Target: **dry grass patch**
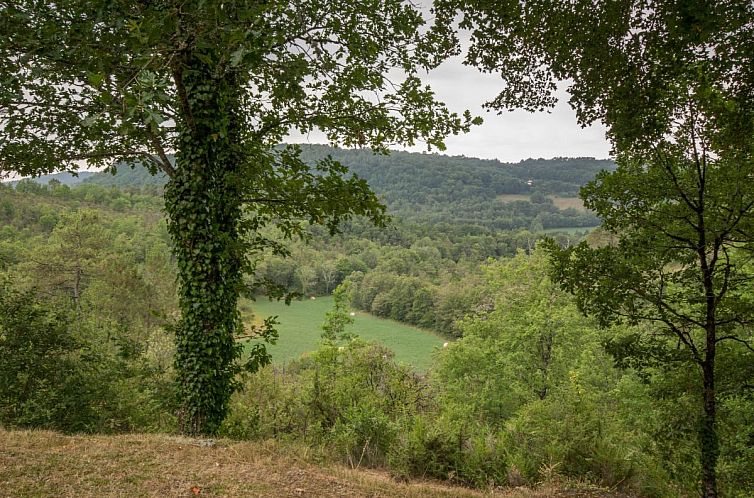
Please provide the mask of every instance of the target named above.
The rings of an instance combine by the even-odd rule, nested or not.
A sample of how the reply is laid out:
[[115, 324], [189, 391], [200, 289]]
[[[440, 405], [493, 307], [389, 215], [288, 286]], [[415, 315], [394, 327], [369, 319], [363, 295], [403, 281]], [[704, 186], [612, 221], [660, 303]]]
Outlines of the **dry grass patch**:
[[550, 196], [555, 206], [562, 210], [573, 208], [580, 211], [586, 211], [586, 210], [581, 199], [577, 197], [556, 197]]
[[255, 443], [221, 440], [212, 446], [202, 446], [199, 440], [163, 435], [84, 436], [67, 436], [45, 431], [7, 431], [0, 429], [0, 497], [192, 497], [196, 496], [259, 497], [413, 497], [417, 498], [498, 496], [512, 498], [535, 498], [575, 496], [610, 496], [604, 493], [587, 491], [570, 492], [548, 487], [535, 491], [524, 488], [483, 492], [426, 481], [396, 483], [386, 472], [355, 470], [340, 466], [319, 466], [308, 460], [304, 447], [297, 451], [272, 442]]
[[[557, 208], [562, 210], [572, 208], [582, 211], [586, 211], [586, 210], [581, 199], [577, 197], [559, 197], [551, 195], [546, 196], [553, 201], [553, 203]], [[518, 201], [530, 201], [530, 194], [504, 194], [498, 196], [498, 200], [502, 203], [508, 203]]]
[[530, 194], [502, 194], [498, 196], [498, 200], [502, 203], [508, 203], [518, 201], [530, 201]]

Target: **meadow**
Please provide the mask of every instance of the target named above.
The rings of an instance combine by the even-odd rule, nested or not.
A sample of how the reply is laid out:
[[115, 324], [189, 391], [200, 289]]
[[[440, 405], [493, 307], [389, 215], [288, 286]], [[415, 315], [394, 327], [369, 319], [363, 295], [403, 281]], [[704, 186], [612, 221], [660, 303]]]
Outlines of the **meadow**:
[[[562, 197], [554, 195], [547, 195], [548, 198], [552, 200], [553, 203], [557, 208], [562, 210], [572, 208], [582, 211], [586, 210], [583, 205], [583, 201], [578, 197]], [[530, 201], [531, 196], [528, 194], [502, 194], [497, 197], [501, 203], [508, 203], [518, 201]]]
[[[333, 297], [319, 297], [314, 300], [293, 301], [289, 306], [280, 301], [270, 301], [261, 297], [255, 302], [245, 302], [242, 306], [246, 318], [253, 312], [253, 319], [256, 323], [269, 316], [277, 316], [280, 323], [277, 327], [279, 334], [279, 339], [276, 344], [268, 347], [274, 363], [280, 365], [298, 358], [303, 354], [317, 349], [320, 341], [321, 326], [325, 319], [325, 313], [333, 307]], [[362, 311], [354, 311], [354, 323], [347, 328], [348, 332], [355, 333], [364, 340], [377, 342], [394, 351], [396, 362], [412, 366], [417, 371], [424, 372], [429, 368], [433, 352], [444, 343], [445, 339], [431, 332], [390, 320], [376, 317]]]

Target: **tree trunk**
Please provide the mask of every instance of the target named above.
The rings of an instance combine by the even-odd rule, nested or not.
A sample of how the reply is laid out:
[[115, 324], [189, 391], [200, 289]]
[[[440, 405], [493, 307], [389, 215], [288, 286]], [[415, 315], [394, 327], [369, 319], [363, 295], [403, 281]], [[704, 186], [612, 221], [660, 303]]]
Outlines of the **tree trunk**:
[[[702, 367], [703, 371], [704, 399], [704, 413], [702, 417], [700, 428], [700, 438], [702, 473], [702, 497], [707, 498], [717, 498], [716, 468], [719, 452], [719, 444], [716, 429], [716, 401], [714, 371], [715, 349], [714, 341], [708, 341], [708, 347], [706, 358]], [[712, 342], [711, 349], [709, 343]]]
[[238, 130], [240, 89], [233, 74], [218, 76], [217, 67], [190, 54], [184, 57], [174, 74], [182, 109], [175, 175], [170, 180], [165, 190], [166, 209], [179, 272], [179, 304], [182, 316], [176, 331], [176, 352], [175, 356], [179, 401], [179, 422], [181, 431], [188, 434], [213, 434], [226, 415], [229, 398], [234, 390], [239, 350], [233, 337], [239, 322], [237, 302], [241, 288], [244, 256], [239, 237], [239, 224], [241, 216], [241, 198], [238, 175], [243, 157]]

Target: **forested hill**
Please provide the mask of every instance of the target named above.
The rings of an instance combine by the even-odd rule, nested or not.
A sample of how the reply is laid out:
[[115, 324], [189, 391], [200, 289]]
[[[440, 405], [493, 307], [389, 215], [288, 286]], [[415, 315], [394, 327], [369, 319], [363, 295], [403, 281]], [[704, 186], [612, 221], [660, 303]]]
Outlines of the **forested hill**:
[[[457, 223], [482, 226], [493, 229], [588, 227], [598, 225], [598, 220], [594, 215], [581, 209], [576, 197], [580, 187], [593, 178], [599, 170], [615, 168], [612, 161], [587, 158], [528, 159], [517, 163], [503, 163], [499, 161], [464, 157], [394, 151], [389, 155], [376, 155], [368, 150], [347, 150], [318, 145], [304, 145], [301, 150], [305, 160], [312, 163], [328, 154], [349, 168], [351, 172], [366, 180], [374, 190], [386, 203], [390, 212], [399, 218], [417, 223]], [[151, 176], [145, 168], [122, 167], [116, 175], [101, 173], [86, 179], [87, 183], [124, 187], [133, 186], [160, 185], [165, 182], [164, 176]]]
[[[33, 181], [45, 185], [50, 181], [55, 180], [61, 183], [60, 184], [72, 186], [80, 183], [96, 173], [83, 171], [74, 175], [74, 174], [67, 172], [45, 175], [38, 177]], [[18, 183], [18, 179], [14, 181], [10, 181], [9, 184], [14, 186]]]

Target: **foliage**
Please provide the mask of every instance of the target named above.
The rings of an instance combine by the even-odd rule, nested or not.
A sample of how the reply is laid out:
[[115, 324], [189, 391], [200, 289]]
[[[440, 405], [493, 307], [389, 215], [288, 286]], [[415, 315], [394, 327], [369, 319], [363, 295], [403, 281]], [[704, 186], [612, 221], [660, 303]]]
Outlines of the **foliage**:
[[[363, 180], [344, 177], [346, 169], [328, 157], [309, 167], [301, 160], [299, 148], [273, 149], [290, 131], [322, 130], [331, 142], [367, 146], [383, 152], [390, 143], [414, 144], [418, 139], [440, 148], [444, 137], [467, 129], [479, 120], [450, 113], [419, 80], [417, 72], [437, 66], [448, 51], [443, 39], [419, 35], [423, 19], [415, 6], [394, 0], [385, 0], [372, 4], [350, 3], [334, 11], [328, 2], [308, 2], [305, 8], [285, 2], [272, 3], [200, 1], [132, 5], [105, 1], [41, 4], [31, 1], [4, 5], [0, 29], [9, 34], [0, 46], [4, 133], [10, 138], [0, 144], [0, 162], [5, 170], [38, 175], [56, 170], [77, 169], [81, 160], [112, 169], [116, 158], [128, 164], [144, 161], [153, 173], [160, 169], [170, 177], [165, 193], [168, 227], [178, 262], [181, 323], [176, 329], [176, 367], [181, 405], [180, 429], [191, 434], [215, 432], [224, 417], [238, 371], [241, 348], [234, 340], [239, 328], [237, 300], [244, 287], [243, 273], [253, 274], [255, 254], [268, 246], [283, 254], [281, 247], [260, 235], [259, 228], [274, 222], [288, 237], [301, 233], [300, 220], [324, 224], [333, 232], [340, 221], [354, 214], [366, 215], [378, 224], [384, 222], [384, 210]], [[406, 76], [395, 84], [386, 75], [394, 70]], [[175, 165], [166, 153], [175, 150]]]
[[0, 352], [4, 359], [0, 373], [0, 420], [5, 425], [79, 430], [85, 427], [87, 416], [74, 408], [86, 404], [81, 391], [85, 376], [84, 367], [76, 360], [82, 345], [70, 334], [69, 328], [71, 320], [62, 310], [48, 308], [36, 300], [33, 291], [21, 292], [10, 287], [9, 282], [3, 281], [0, 287]]
[[283, 437], [300, 438], [314, 445], [322, 445], [351, 466], [383, 464], [397, 434], [399, 420], [407, 414], [415, 413], [425, 402], [425, 387], [418, 376], [405, 367], [396, 365], [389, 350], [354, 338], [342, 347], [325, 342], [318, 351], [283, 370], [278, 370], [268, 367], [249, 377], [242, 392], [233, 398], [231, 414], [223, 426], [222, 433], [237, 437]]
[[604, 221], [609, 232], [620, 239], [617, 245], [593, 250], [582, 244], [569, 263], [569, 254], [560, 254], [556, 277], [577, 294], [581, 307], [603, 318], [625, 317], [631, 321], [652, 320], [684, 345], [688, 358], [702, 371], [704, 415], [699, 422], [703, 497], [717, 497], [716, 467], [719, 454], [716, 420], [716, 349], [720, 340], [736, 340], [741, 347], [752, 348], [750, 334], [738, 326], [749, 322], [749, 306], [739, 300], [751, 274], [746, 261], [752, 235], [750, 193], [741, 187], [751, 178], [754, 121], [752, 60], [754, 49], [751, 33], [754, 5], [746, 1], [702, 2], [649, 1], [645, 3], [597, 1], [471, 2], [450, 0], [436, 4], [441, 27], [453, 22], [458, 10], [464, 13], [460, 25], [473, 31], [467, 61], [487, 71], [499, 71], [507, 84], [499, 96], [487, 105], [500, 109], [520, 105], [532, 110], [553, 105], [556, 80], [570, 80], [571, 104], [583, 125], [602, 120], [619, 156], [617, 172], [602, 175], [581, 193], [586, 202]]
[[[174, 264], [169, 254], [168, 236], [159, 216], [155, 216], [153, 198], [93, 186], [70, 189], [52, 185], [33, 192], [12, 190], [2, 193], [10, 208], [1, 216], [6, 230], [0, 244], [6, 257], [0, 274], [3, 284], [2, 338], [5, 361], [3, 388], [7, 389], [2, 420], [3, 425], [53, 428], [65, 431], [117, 432], [131, 430], [164, 430], [173, 423], [172, 354], [171, 338], [166, 329], [175, 311]], [[121, 199], [128, 205], [124, 210], [116, 210], [113, 202]]]
[[[662, 360], [695, 363], [703, 374], [704, 415], [700, 421], [700, 445], [707, 493], [714, 493], [716, 463], [720, 454], [716, 425], [716, 379], [717, 355], [723, 341], [734, 341], [733, 347], [752, 351], [750, 333], [740, 325], [750, 322], [751, 275], [749, 257], [754, 217], [751, 195], [738, 187], [752, 173], [747, 161], [729, 165], [725, 160], [693, 155], [686, 157], [675, 147], [668, 147], [648, 161], [623, 159], [615, 173], [601, 176], [584, 189], [584, 200], [604, 218], [604, 229], [619, 237], [617, 244], [594, 248], [585, 243], [565, 252], [552, 248], [556, 261], [555, 276], [575, 295], [581, 308], [607, 322], [625, 317], [630, 324], [648, 320], [656, 325], [648, 330], [654, 337], [651, 353]], [[668, 354], [676, 342], [685, 346], [682, 354]], [[668, 337], [663, 342], [657, 335]]]
[[348, 298], [349, 284], [345, 283], [337, 287], [333, 294], [333, 308], [325, 314], [325, 321], [322, 325], [322, 338], [326, 343], [335, 344], [339, 341], [352, 339], [351, 333], [346, 332], [346, 327], [354, 322], [353, 318], [349, 315], [350, 309], [350, 302]]

